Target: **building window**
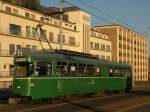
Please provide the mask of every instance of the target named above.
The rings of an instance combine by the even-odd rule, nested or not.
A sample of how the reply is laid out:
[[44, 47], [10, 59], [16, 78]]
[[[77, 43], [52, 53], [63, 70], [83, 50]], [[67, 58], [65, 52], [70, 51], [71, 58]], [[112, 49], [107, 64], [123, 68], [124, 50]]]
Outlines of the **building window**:
[[99, 43], [95, 43], [95, 50], [99, 50]]
[[35, 15], [33, 14], [31, 14], [31, 19], [35, 19]]
[[1, 42], [0, 45], [0, 53], [2, 49], [1, 48]]
[[65, 22], [65, 26], [68, 26], [67, 22], [66, 24]]
[[130, 50], [129, 46], [127, 46], [127, 49]]
[[72, 25], [69, 25], [69, 27], [72, 27]]
[[119, 43], [119, 48], [122, 49], [122, 45], [123, 44]]
[[122, 52], [119, 52], [119, 56], [122, 57]]
[[49, 32], [49, 41], [54, 41], [53, 34], [52, 32]]
[[25, 16], [26, 18], [30, 18], [30, 14], [27, 12], [25, 12]]
[[29, 49], [32, 47], [30, 45], [26, 45], [26, 48]]
[[17, 9], [13, 9], [13, 14], [18, 15], [18, 10]]
[[[62, 43], [65, 43], [65, 35], [62, 35]], [[60, 44], [61, 39], [60, 34], [58, 34], [58, 41]]]
[[15, 45], [14, 44], [10, 44], [9, 47], [9, 54], [11, 55], [15, 54]]
[[136, 44], [136, 39], [134, 42], [135, 46]]
[[32, 46], [32, 49], [36, 50], [37, 48], [37, 46]]
[[5, 8], [6, 12], [11, 13], [11, 8], [6, 6]]
[[119, 40], [122, 40], [122, 36], [119, 35]]
[[127, 37], [127, 42], [130, 43], [130, 39], [128, 38]]
[[93, 33], [91, 35], [95, 37], [97, 36], [95, 32], [91, 32]]
[[91, 42], [91, 49], [94, 49], [93, 42]]
[[26, 37], [30, 37], [30, 30], [31, 30], [30, 26], [26, 26]]
[[110, 56], [107, 56], [107, 60], [110, 60]]
[[101, 46], [101, 50], [104, 51], [105, 51], [105, 45], [103, 43]]
[[105, 56], [101, 55], [101, 59], [104, 60], [105, 60]]
[[23, 47], [20, 45], [16, 45], [16, 49], [21, 49]]
[[45, 39], [46, 37], [46, 30], [40, 30], [40, 39], [43, 40], [47, 40]]
[[14, 24], [10, 24], [9, 27], [9, 33], [13, 35], [21, 35], [21, 26], [16, 25]]
[[69, 37], [69, 44], [71, 45], [75, 45], [75, 37]]
[[36, 38], [36, 28], [32, 27], [32, 38]]
[[106, 47], [106, 51], [109, 52], [111, 51], [110, 46], [108, 44]]
[[124, 43], [123, 47], [124, 51], [126, 49], [126, 45]]
[[123, 37], [123, 41], [126, 42], [126, 37]]
[[58, 25], [57, 21], [54, 21], [54, 25], [58, 26], [56, 25]]
[[123, 52], [123, 56], [126, 57], [126, 52]]
[[74, 30], [77, 30], [77, 28], [78, 27], [74, 26]]

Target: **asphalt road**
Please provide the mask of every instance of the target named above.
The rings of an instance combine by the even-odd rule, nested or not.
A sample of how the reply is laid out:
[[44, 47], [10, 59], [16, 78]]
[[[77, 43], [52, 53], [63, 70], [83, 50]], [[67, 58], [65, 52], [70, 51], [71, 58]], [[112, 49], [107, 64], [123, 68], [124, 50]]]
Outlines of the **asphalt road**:
[[77, 97], [73, 99], [72, 98], [67, 102], [59, 102], [54, 104], [48, 103], [47, 102], [35, 104], [36, 103], [25, 103], [19, 104], [9, 105], [5, 103], [1, 103], [0, 106], [0, 112], [150, 112], [150, 88], [146, 87], [139, 86], [131, 91], [130, 93], [124, 94], [102, 95], [104, 96], [95, 96]]

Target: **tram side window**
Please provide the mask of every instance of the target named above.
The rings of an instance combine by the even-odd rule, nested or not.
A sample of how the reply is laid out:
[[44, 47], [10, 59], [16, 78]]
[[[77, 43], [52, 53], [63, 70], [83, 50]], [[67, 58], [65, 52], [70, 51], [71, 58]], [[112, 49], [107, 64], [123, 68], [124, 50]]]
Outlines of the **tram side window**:
[[71, 76], [76, 76], [77, 74], [77, 64], [73, 63], [70, 63], [68, 66], [68, 74]]
[[57, 70], [55, 74], [55, 76], [77, 76], [81, 77], [88, 76], [99, 76], [100, 74], [100, 68], [91, 64], [82, 64], [84, 63], [80, 64], [72, 63], [61, 62], [57, 62], [56, 70]]
[[100, 74], [100, 68], [91, 64], [86, 64], [88, 65], [84, 64], [79, 64], [78, 68], [79, 70], [79, 76], [99, 76]]
[[93, 68], [89, 63], [87, 66], [87, 76], [90, 76], [92, 73], [92, 68]]
[[56, 68], [57, 72], [56, 72], [55, 76], [67, 76], [68, 72], [68, 67], [66, 62], [57, 62]]
[[116, 77], [119, 76], [119, 69], [117, 68], [115, 68], [114, 73]]
[[109, 77], [112, 77], [113, 75], [113, 68], [109, 68]]
[[87, 76], [94, 76], [94, 69], [93, 65], [89, 64], [88, 66], [87, 64], [86, 75]]
[[131, 77], [132, 77], [132, 74], [131, 69], [128, 69], [128, 76]]
[[39, 76], [45, 76], [49, 75], [49, 70], [48, 72], [49, 66], [51, 64], [46, 64], [48, 63], [44, 62], [40, 61], [42, 62], [37, 62], [36, 67], [36, 75]]
[[128, 70], [126, 69], [124, 69], [124, 76], [127, 77], [128, 75]]
[[96, 67], [95, 72], [95, 76], [99, 76], [100, 74], [100, 68], [98, 67]]
[[122, 68], [118, 68], [118, 77], [121, 77], [122, 75]]
[[86, 70], [85, 64], [79, 64], [78, 67], [78, 76], [85, 76], [86, 72], [85, 74]]
[[120, 75], [121, 77], [125, 76], [125, 72], [123, 68], [121, 70], [121, 74]]
[[128, 75], [127, 70], [126, 68], [120, 68], [120, 77], [124, 77]]
[[125, 72], [126, 76], [125, 74], [126, 77], [131, 77], [131, 73], [130, 69], [126, 69]]

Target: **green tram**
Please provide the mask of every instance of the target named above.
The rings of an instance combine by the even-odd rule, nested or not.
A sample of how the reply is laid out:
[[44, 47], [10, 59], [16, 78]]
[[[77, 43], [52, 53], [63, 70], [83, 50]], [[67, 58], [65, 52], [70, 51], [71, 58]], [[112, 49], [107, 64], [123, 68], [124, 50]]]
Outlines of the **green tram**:
[[14, 68], [15, 74], [14, 72], [13, 86], [12, 90], [13, 96], [22, 97], [29, 97], [34, 100], [39, 99], [52, 98], [70, 95], [80, 95], [100, 92], [109, 91], [126, 91], [132, 88], [132, 77], [131, 68], [128, 64], [124, 64], [113, 62], [103, 61], [96, 58], [91, 55], [68, 51], [62, 50], [55, 50], [52, 52], [35, 50], [23, 49], [19, 49], [15, 57], [14, 62]]

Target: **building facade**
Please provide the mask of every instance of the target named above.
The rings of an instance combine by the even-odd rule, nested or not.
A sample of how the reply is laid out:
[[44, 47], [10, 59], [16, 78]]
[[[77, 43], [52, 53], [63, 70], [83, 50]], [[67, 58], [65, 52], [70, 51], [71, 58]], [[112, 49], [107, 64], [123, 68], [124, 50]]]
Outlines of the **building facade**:
[[111, 54], [112, 56], [111, 49], [112, 49], [111, 46], [111, 42], [108, 36], [107, 35], [100, 32], [96, 30], [92, 29], [91, 30], [90, 45], [90, 54], [92, 54], [96, 56], [100, 59], [102, 60], [106, 60], [110, 61], [112, 60], [111, 57], [112, 57]]
[[132, 66], [133, 78], [134, 81], [147, 81], [148, 79], [148, 41], [147, 37], [130, 29], [127, 28], [120, 25], [110, 25], [106, 26], [96, 26], [95, 29], [100, 31], [108, 35], [109, 36], [112, 43], [112, 60], [115, 61], [119, 62], [126, 63], [130, 64]]
[[[0, 88], [7, 87], [9, 87], [11, 83], [12, 79], [11, 72], [11, 65], [13, 65], [14, 58], [15, 52], [16, 54], [16, 49], [24, 47], [24, 48], [41, 49], [43, 48], [48, 49], [50, 48], [46, 40], [48, 40], [48, 41], [53, 49], [59, 49], [60, 47], [60, 20], [58, 15], [50, 15], [53, 13], [58, 11], [58, 9], [56, 8], [46, 8], [39, 5], [39, 0], [25, 0], [21, 0], [17, 2], [19, 0], [0, 0], [0, 78]], [[105, 50], [103, 51], [90, 51], [90, 37], [92, 40], [94, 42], [103, 40], [101, 39], [93, 37], [93, 35], [91, 38], [90, 28], [90, 18], [91, 18], [89, 14], [80, 10], [79, 8], [71, 7], [63, 8], [63, 9], [65, 13], [65, 17], [63, 14], [63, 20], [62, 24], [63, 28], [63, 33], [62, 37], [63, 49], [81, 52], [88, 53], [96, 54], [96, 52], [103, 53], [104, 53], [105, 56]], [[37, 28], [38, 25], [42, 25], [42, 31], [38, 29]], [[36, 6], [32, 5], [36, 3]], [[111, 60], [111, 57], [107, 57], [110, 58]]]
[[148, 79], [150, 82], [150, 57], [148, 60]]
[[[0, 74], [3, 78], [0, 79], [0, 82], [4, 82], [0, 84], [1, 87], [10, 85], [10, 83], [9, 83], [12, 79], [13, 78], [8, 76], [10, 76], [10, 70], [11, 66], [13, 63], [13, 57], [15, 53], [17, 48], [25, 47], [29, 48], [38, 49], [42, 49], [42, 45], [44, 49], [49, 49], [49, 47], [44, 36], [40, 30], [37, 30], [37, 33], [36, 30], [36, 26], [42, 23], [43, 25], [42, 29], [53, 49], [59, 49], [60, 47], [60, 28], [59, 30], [60, 24], [60, 20], [54, 17], [46, 15], [46, 14], [38, 12], [39, 11], [28, 9], [30, 8], [23, 7], [19, 5], [5, 1], [0, 1]], [[71, 21], [71, 18], [68, 22], [64, 20], [62, 24], [63, 26], [63, 34], [62, 38], [63, 44], [63, 49], [72, 50], [80, 52], [83, 52], [83, 37], [82, 39], [83, 33], [87, 33], [88, 32], [81, 30], [83, 27], [82, 25], [78, 25], [82, 23], [77, 23], [77, 21]], [[87, 14], [83, 12], [78, 9], [74, 10], [73, 8], [73, 13], [79, 13], [82, 17], [82, 15], [86, 15], [90, 18], [89, 14]], [[46, 17], [48, 21], [42, 21], [43, 17]], [[67, 12], [67, 16], [72, 16], [71, 13]], [[84, 21], [82, 18], [78, 18], [80, 22], [82, 19], [83, 23]], [[90, 24], [90, 20], [89, 23], [87, 24]], [[41, 39], [41, 44], [40, 42]]]

